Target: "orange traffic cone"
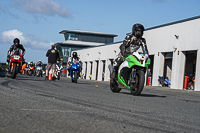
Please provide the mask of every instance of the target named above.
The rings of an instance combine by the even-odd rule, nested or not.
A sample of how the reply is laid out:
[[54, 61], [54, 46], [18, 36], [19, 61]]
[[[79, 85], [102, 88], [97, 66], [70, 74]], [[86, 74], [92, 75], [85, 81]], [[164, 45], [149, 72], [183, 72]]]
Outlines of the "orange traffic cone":
[[51, 80], [52, 78], [52, 74], [49, 73], [48, 80]]
[[53, 79], [52, 78], [52, 68], [49, 72], [48, 79], [49, 80]]

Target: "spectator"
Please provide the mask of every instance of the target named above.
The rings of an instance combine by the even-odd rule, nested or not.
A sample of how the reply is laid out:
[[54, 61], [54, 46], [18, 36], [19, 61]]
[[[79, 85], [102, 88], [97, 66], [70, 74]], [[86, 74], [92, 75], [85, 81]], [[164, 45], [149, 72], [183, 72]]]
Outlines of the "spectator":
[[147, 76], [149, 79], [149, 85], [151, 85], [151, 77], [152, 75], [149, 68], [147, 71]]
[[51, 49], [47, 50], [46, 57], [48, 57], [48, 63], [46, 67], [46, 73], [45, 80], [48, 80], [48, 75], [51, 68], [52, 70], [52, 76], [53, 74], [52, 80], [53, 80], [57, 79], [54, 77], [54, 72], [55, 74], [57, 60], [59, 60], [59, 50], [55, 50], [55, 45], [53, 45], [52, 44]]

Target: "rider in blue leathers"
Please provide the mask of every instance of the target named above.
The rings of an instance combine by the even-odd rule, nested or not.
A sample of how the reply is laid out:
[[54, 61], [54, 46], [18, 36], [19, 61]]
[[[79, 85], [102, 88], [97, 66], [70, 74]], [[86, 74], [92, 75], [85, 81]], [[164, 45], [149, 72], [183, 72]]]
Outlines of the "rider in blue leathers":
[[70, 76], [70, 67], [73, 61], [74, 60], [79, 61], [80, 59], [77, 54], [77, 52], [73, 52], [72, 55], [71, 59], [68, 63], [68, 69], [67, 67], [68, 72], [68, 76]]

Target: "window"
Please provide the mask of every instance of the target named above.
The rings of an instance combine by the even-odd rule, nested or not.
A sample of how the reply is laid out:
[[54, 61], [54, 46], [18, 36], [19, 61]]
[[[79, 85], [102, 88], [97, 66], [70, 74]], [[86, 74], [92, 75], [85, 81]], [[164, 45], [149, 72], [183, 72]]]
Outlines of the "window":
[[63, 56], [65, 56], [70, 57], [71, 55], [71, 48], [67, 47], [62, 47], [62, 52]]
[[76, 34], [68, 33], [66, 34], [65, 35], [65, 39], [68, 40], [79, 40], [79, 34]]

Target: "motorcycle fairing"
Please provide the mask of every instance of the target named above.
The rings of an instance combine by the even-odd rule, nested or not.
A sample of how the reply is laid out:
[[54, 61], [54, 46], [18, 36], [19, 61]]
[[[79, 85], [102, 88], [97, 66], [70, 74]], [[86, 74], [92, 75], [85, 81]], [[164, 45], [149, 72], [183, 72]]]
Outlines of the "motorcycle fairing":
[[150, 64], [150, 59], [149, 57], [145, 64], [146, 69]]
[[78, 72], [78, 78], [80, 74], [80, 65], [81, 64], [72, 62], [72, 64], [70, 68], [70, 74], [72, 79], [74, 80], [74, 76], [73, 78], [74, 72]]
[[130, 69], [129, 65], [127, 60], [126, 60], [119, 66], [118, 75], [118, 82], [121, 86], [125, 87], [125, 88], [130, 90], [130, 87], [126, 85], [126, 83], [124, 79], [126, 77], [123, 77], [123, 73], [124, 73], [128, 70]]
[[135, 65], [138, 66], [142, 66], [141, 62], [139, 60], [136, 56], [130, 55], [125, 59], [129, 62], [128, 63], [130, 68]]
[[[137, 57], [133, 55], [129, 55], [126, 59], [125, 57], [125, 61], [119, 66], [118, 73], [118, 83], [122, 86], [129, 90], [130, 90], [130, 87], [128, 86], [126, 81], [124, 80], [128, 77], [125, 76], [131, 76], [129, 75], [125, 75], [123, 74], [130, 70], [130, 68], [132, 68], [134, 66], [144, 67], [148, 68], [147, 67], [150, 63], [150, 59], [146, 60], [145, 63], [146, 64], [141, 64], [141, 63]], [[131, 70], [130, 73], [131, 75]]]

